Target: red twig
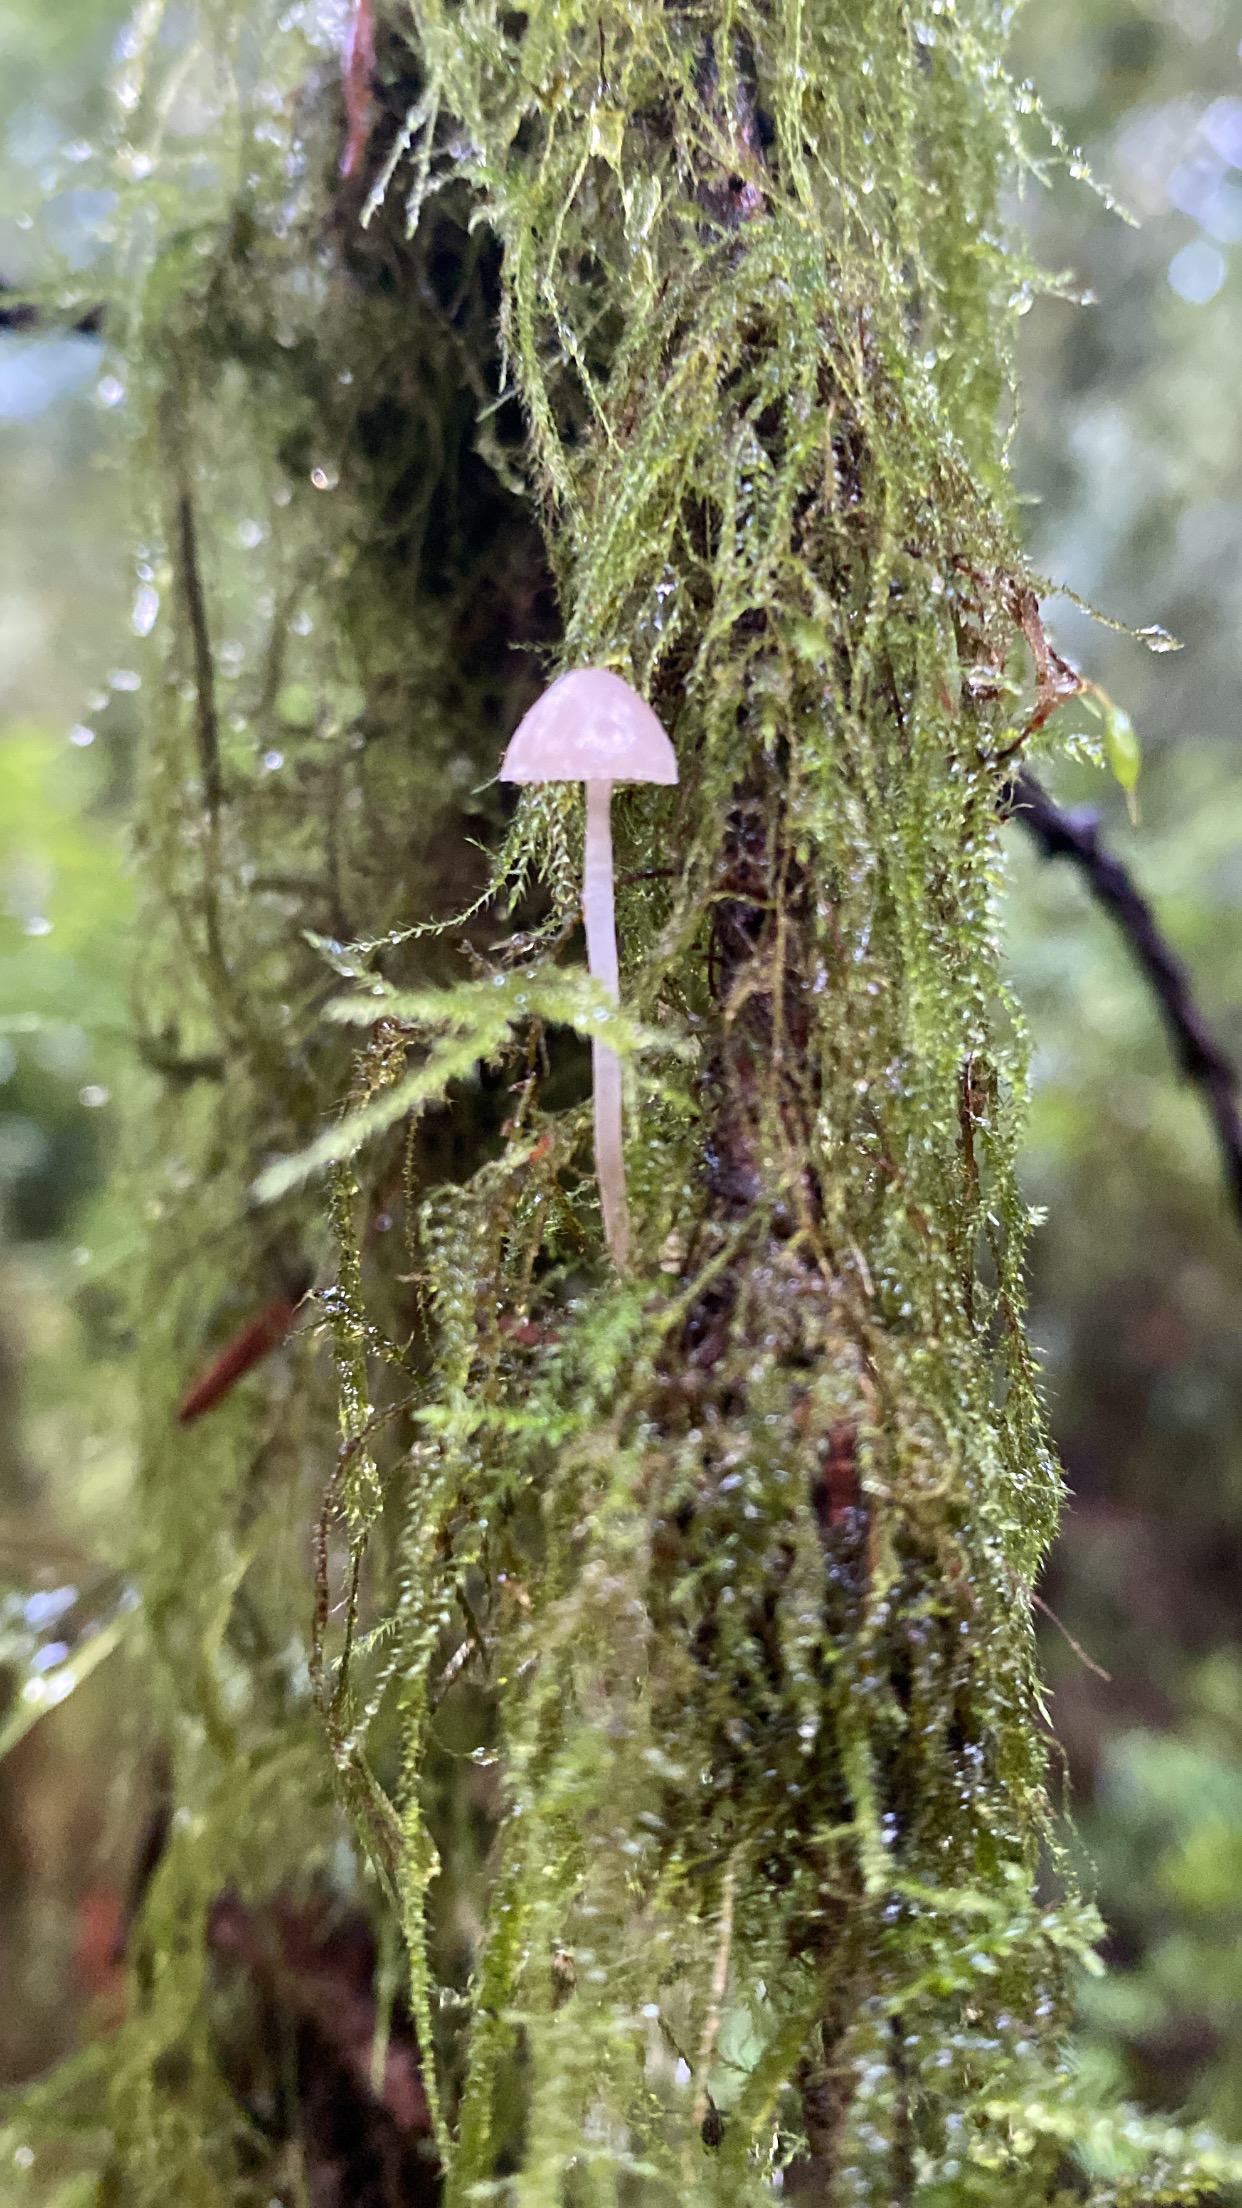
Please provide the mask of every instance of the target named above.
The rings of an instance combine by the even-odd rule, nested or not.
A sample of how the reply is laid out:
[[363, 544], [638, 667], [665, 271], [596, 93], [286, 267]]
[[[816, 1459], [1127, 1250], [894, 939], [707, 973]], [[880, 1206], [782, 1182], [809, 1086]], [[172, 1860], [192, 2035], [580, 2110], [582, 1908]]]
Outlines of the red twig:
[[273, 1299], [263, 1312], [238, 1333], [202, 1376], [190, 1387], [178, 1406], [177, 1419], [184, 1426], [195, 1421], [227, 1395], [242, 1377], [287, 1338], [301, 1304], [284, 1292]]
[[342, 54], [342, 73], [348, 129], [347, 143], [340, 162], [340, 174], [344, 179], [354, 174], [365, 152], [374, 118], [373, 74], [375, 67], [375, 29], [372, 0], [354, 0]]
[[1080, 694], [1085, 686], [1080, 676], [1048, 642], [1040, 616], [1038, 598], [1031, 589], [1015, 585], [1011, 594], [1011, 611], [1026, 640], [1035, 662], [1037, 681], [1034, 711], [1023, 733], [1023, 742], [1041, 729], [1051, 714], [1059, 705]]

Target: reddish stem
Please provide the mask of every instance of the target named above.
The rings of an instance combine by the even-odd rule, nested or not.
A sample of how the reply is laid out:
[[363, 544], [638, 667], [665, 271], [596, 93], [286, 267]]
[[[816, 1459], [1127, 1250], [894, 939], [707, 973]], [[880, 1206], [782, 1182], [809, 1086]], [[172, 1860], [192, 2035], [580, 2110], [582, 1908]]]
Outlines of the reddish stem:
[[177, 1414], [180, 1425], [189, 1425], [218, 1403], [247, 1372], [284, 1341], [292, 1328], [299, 1304], [283, 1293], [274, 1299], [260, 1315], [239, 1332], [203, 1375], [192, 1385], [180, 1402]]
[[347, 143], [340, 162], [341, 178], [348, 178], [355, 172], [365, 152], [374, 118], [373, 75], [375, 64], [375, 30], [372, 0], [355, 0], [342, 53], [342, 73], [348, 129]]

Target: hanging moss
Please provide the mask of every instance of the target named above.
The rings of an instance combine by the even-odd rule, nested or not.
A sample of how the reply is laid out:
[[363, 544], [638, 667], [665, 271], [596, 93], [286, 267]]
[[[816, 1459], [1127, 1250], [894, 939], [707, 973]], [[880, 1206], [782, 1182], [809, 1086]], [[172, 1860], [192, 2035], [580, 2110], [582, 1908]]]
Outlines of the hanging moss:
[[[138, 846], [150, 921], [136, 988], [145, 1045], [170, 1078], [148, 1203], [141, 1579], [179, 1805], [134, 1938], [128, 2021], [21, 2119], [94, 2139], [108, 2200], [300, 2200], [285, 2136], [239, 2068], [211, 1927], [220, 1897], [327, 1896], [402, 1938], [445, 2199], [542, 2208], [770, 2200], [775, 2185], [835, 2204], [1189, 2200], [1233, 2168], [1209, 2146], [1096, 2107], [1064, 2044], [1095, 1922], [1074, 1894], [1049, 1819], [1029, 1596], [1060, 1501], [1022, 1319], [1025, 1212], [1013, 1177], [1025, 1067], [996, 945], [998, 799], [1021, 731], [1049, 709], [1035, 598], [1011, 530], [1002, 437], [1011, 324], [1035, 283], [1001, 216], [1033, 103], [1003, 75], [1004, 15], [985, 5], [715, 6], [418, 4], [380, 20], [376, 72], [342, 117], [334, 41], [309, 11], [221, 6], [199, 50], [145, 8], [122, 64], [123, 159], [139, 180], [130, 344], [146, 407], [147, 563], [173, 609], [153, 695]], [[678, 748], [678, 788], [624, 791], [615, 804], [624, 1016], [612, 1011], [578, 966], [579, 795], [532, 791], [508, 818], [492, 778], [506, 737], [552, 665], [611, 665], [649, 696]], [[603, 1251], [579, 1038], [601, 1028], [628, 1060], [633, 1269], [617, 1277]], [[318, 1281], [285, 1365], [180, 1436], [174, 1410], [186, 1381], [259, 1303]], [[220, 112], [214, 179], [151, 157], [192, 57]]]

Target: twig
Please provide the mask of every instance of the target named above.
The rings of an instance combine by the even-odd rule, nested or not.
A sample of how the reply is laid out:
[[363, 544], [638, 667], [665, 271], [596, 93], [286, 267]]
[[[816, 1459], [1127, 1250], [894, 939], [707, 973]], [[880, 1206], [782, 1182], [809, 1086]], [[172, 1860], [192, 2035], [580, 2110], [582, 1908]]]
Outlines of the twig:
[[372, 0], [355, 0], [346, 31], [342, 54], [342, 77], [348, 126], [348, 140], [340, 161], [341, 179], [349, 179], [359, 166], [365, 153], [375, 115], [373, 82], [376, 63], [375, 30]]
[[[202, 915], [206, 944], [208, 972], [203, 975], [215, 1004], [221, 1029], [244, 1033], [249, 1025], [242, 991], [234, 980], [226, 954], [221, 919], [220, 815], [224, 796], [210, 628], [199, 560], [195, 511], [185, 456], [185, 426], [170, 392], [160, 408], [166, 455], [177, 492], [170, 533], [175, 539], [176, 580], [190, 634], [195, 678], [195, 732], [207, 825], [202, 847]], [[187, 950], [197, 963], [201, 957], [177, 898], [173, 901], [185, 932]]]
[[1242, 1114], [1239, 1109], [1239, 1076], [1235, 1065], [1217, 1041], [1195, 1000], [1190, 972], [1160, 932], [1152, 909], [1123, 864], [1102, 845], [1096, 817], [1062, 810], [1026, 770], [1014, 774], [1007, 791], [1005, 810], [1025, 828], [1047, 857], [1067, 857], [1078, 867], [1096, 900], [1108, 910], [1121, 929], [1158, 1002], [1182, 1073], [1201, 1091], [1214, 1124], [1237, 1216], [1242, 1220]]
[[1049, 1605], [1037, 1592], [1031, 1592], [1030, 1599], [1033, 1606], [1052, 1623], [1061, 1634], [1072, 1651], [1087, 1669], [1105, 1683], [1112, 1684], [1112, 1675], [1090, 1656]]
[[306, 1291], [296, 1297], [283, 1292], [274, 1298], [260, 1315], [243, 1328], [181, 1398], [177, 1412], [178, 1423], [184, 1427], [190, 1425], [224, 1398], [253, 1367], [283, 1343], [293, 1328]]
[[193, 645], [197, 700], [196, 723], [205, 802], [213, 827], [217, 819], [223, 795], [219, 746], [219, 734], [214, 692], [214, 669], [206, 609], [198, 561], [195, 517], [191, 493], [184, 487], [178, 499], [181, 581]]

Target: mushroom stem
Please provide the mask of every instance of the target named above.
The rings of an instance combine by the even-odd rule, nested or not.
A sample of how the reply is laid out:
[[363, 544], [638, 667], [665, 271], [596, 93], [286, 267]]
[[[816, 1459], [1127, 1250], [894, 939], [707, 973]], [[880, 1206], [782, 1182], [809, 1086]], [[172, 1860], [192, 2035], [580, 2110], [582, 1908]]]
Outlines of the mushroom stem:
[[[586, 783], [586, 830], [583, 899], [589, 972], [605, 985], [615, 1000], [619, 994], [610, 813], [612, 780], [588, 779]], [[622, 1070], [618, 1055], [595, 1037], [592, 1046], [596, 1162], [606, 1241], [619, 1267], [628, 1261], [629, 1226], [622, 1143]]]

